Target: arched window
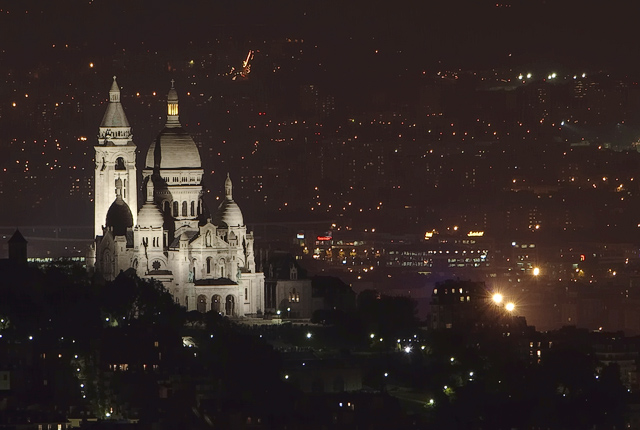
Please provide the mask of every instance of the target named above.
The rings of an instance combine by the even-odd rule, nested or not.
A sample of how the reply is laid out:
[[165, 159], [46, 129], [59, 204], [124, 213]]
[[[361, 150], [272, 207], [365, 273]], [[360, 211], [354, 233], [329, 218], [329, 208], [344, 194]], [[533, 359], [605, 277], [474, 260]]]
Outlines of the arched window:
[[206, 313], [207, 311], [207, 300], [206, 296], [202, 295], [199, 295], [197, 299], [197, 311], [202, 313]]
[[233, 295], [229, 295], [226, 297], [225, 310], [225, 315], [230, 316], [235, 316], [235, 299]]
[[195, 202], [193, 201], [191, 201], [190, 208], [190, 216], [193, 217], [195, 216]]
[[225, 260], [223, 259], [221, 259], [219, 263], [220, 267], [220, 276], [222, 279], [225, 275]]
[[163, 213], [168, 214], [170, 210], [170, 207], [169, 202], [165, 200], [162, 205], [163, 211]]
[[173, 216], [176, 217], [178, 216], [179, 205], [177, 201], [174, 201], [173, 204]]
[[210, 274], [211, 268], [211, 257], [210, 257], [206, 259], [206, 273], [209, 274]]
[[188, 202], [184, 201], [182, 203], [182, 216], [186, 217], [187, 215], [187, 203]]
[[211, 301], [211, 310], [215, 312], [220, 313], [221, 311], [222, 297], [219, 295], [213, 295]]
[[124, 160], [122, 157], [118, 157], [116, 160], [115, 165], [115, 170], [126, 170], [126, 168]]

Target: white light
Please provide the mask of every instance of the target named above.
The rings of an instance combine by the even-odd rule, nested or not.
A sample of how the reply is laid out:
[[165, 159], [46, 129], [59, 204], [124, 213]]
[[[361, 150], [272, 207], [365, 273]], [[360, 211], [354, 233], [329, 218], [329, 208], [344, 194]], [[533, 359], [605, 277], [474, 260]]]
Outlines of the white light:
[[410, 353], [412, 349], [410, 346], [406, 346], [404, 349], [405, 354], [406, 353]]
[[565, 125], [565, 121], [563, 121], [565, 120], [561, 121], [561, 125], [564, 126]]
[[518, 79], [521, 80], [523, 79], [523, 75], [521, 73], [519, 76], [518, 74]]
[[372, 340], [375, 336], [376, 335], [372, 333], [371, 335], [370, 333], [370, 337]]
[[533, 74], [529, 73], [526, 75], [527, 79], [529, 79], [533, 76], [531, 75]]
[[434, 399], [430, 399], [429, 404], [432, 405], [435, 403]]
[[388, 377], [388, 373], [386, 371], [384, 374], [385, 377]]
[[474, 373], [472, 370], [470, 373], [469, 371], [469, 375], [471, 378], [474, 374]]
[[306, 335], [307, 339], [311, 339], [312, 335], [312, 333], [308, 332]]
[[582, 73], [581, 77], [584, 78], [586, 77], [586, 73]]
[[454, 357], [451, 357], [450, 360], [450, 362], [454, 362], [455, 358], [454, 360]]
[[492, 298], [493, 301], [498, 304], [502, 302], [503, 301], [503, 297], [502, 294], [498, 293], [497, 293], [493, 295]]
[[540, 273], [540, 269], [537, 267], [536, 266], [533, 270], [533, 274], [534, 276], [538, 276]]
[[33, 336], [29, 336], [29, 340], [33, 340]]
[[285, 375], [285, 379], [289, 379], [289, 375]]
[[111, 416], [112, 415], [108, 412], [105, 414], [107, 418]]
[[510, 312], [514, 311], [515, 307], [515, 304], [513, 303], [507, 303], [505, 307], [506, 310]]

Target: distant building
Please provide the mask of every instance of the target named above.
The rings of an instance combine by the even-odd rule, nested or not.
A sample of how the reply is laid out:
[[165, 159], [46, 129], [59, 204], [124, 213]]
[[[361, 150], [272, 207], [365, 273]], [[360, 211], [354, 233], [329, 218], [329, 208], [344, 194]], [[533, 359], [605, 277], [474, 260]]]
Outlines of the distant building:
[[12, 263], [25, 264], [27, 263], [27, 241], [17, 228], [12, 237], [8, 240], [9, 248], [9, 259]]
[[114, 78], [109, 94], [109, 104], [99, 128], [98, 142], [95, 147], [95, 239], [87, 259], [87, 269], [97, 271], [107, 280], [112, 280], [122, 271], [132, 268], [143, 278], [153, 278], [161, 282], [174, 297], [176, 302], [190, 310], [215, 311], [225, 315], [237, 317], [262, 315], [264, 308], [264, 275], [256, 271], [253, 248], [254, 238], [245, 225], [242, 211], [233, 199], [231, 179], [228, 175], [225, 184], [225, 197], [215, 213], [210, 214], [203, 200], [203, 171], [199, 151], [193, 140], [180, 123], [177, 91], [172, 85], [167, 98], [167, 118], [165, 127], [148, 149], [142, 179], [145, 201], [138, 211], [137, 194], [136, 146], [133, 141], [132, 131], [120, 101], [120, 90]]

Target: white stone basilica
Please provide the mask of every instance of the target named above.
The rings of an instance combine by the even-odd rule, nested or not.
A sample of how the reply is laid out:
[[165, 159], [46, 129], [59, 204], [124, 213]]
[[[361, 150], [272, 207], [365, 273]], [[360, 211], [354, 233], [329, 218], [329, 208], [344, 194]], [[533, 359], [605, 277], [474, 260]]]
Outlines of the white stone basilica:
[[148, 149], [142, 181], [145, 198], [143, 206], [138, 210], [136, 151], [131, 129], [120, 100], [120, 90], [114, 78], [109, 94], [109, 104], [99, 128], [98, 141], [95, 147], [95, 239], [86, 262], [89, 270], [100, 272], [106, 280], [112, 280], [122, 271], [132, 268], [143, 278], [153, 278], [161, 282], [174, 297], [176, 302], [190, 310], [206, 311], [213, 310], [232, 317], [259, 316], [264, 310], [264, 274], [256, 272], [253, 233], [247, 231], [240, 208], [233, 200], [231, 180], [228, 175], [225, 184], [225, 198], [211, 217], [203, 201], [203, 172], [199, 152], [193, 140], [181, 125], [179, 119], [177, 91], [172, 86], [167, 97], [167, 119], [165, 127]]

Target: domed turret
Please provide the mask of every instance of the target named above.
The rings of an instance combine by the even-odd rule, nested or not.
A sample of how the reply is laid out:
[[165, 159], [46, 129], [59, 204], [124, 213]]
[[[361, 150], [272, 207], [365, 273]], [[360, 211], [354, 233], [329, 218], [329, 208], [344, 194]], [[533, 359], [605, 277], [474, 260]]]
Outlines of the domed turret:
[[167, 102], [167, 121], [163, 130], [149, 148], [146, 159], [146, 168], [151, 169], [197, 169], [201, 168], [201, 161], [198, 149], [190, 135], [184, 130], [179, 121], [178, 96], [172, 82], [172, 86], [168, 93]]
[[232, 183], [228, 173], [225, 183], [225, 198], [218, 208], [218, 209], [214, 218], [214, 224], [221, 227], [231, 227], [242, 226], [244, 225], [242, 212], [238, 205], [235, 202], [232, 197]]
[[133, 217], [129, 207], [122, 197], [122, 182], [119, 177], [116, 181], [116, 199], [109, 208], [106, 218], [106, 228], [112, 228], [114, 236], [122, 236], [126, 234], [128, 228], [133, 227]]
[[138, 213], [138, 226], [144, 228], [155, 228], [162, 227], [164, 222], [163, 216], [159, 208], [154, 202], [154, 189], [152, 179], [149, 177], [147, 184], [147, 192], [145, 204], [142, 207]]

